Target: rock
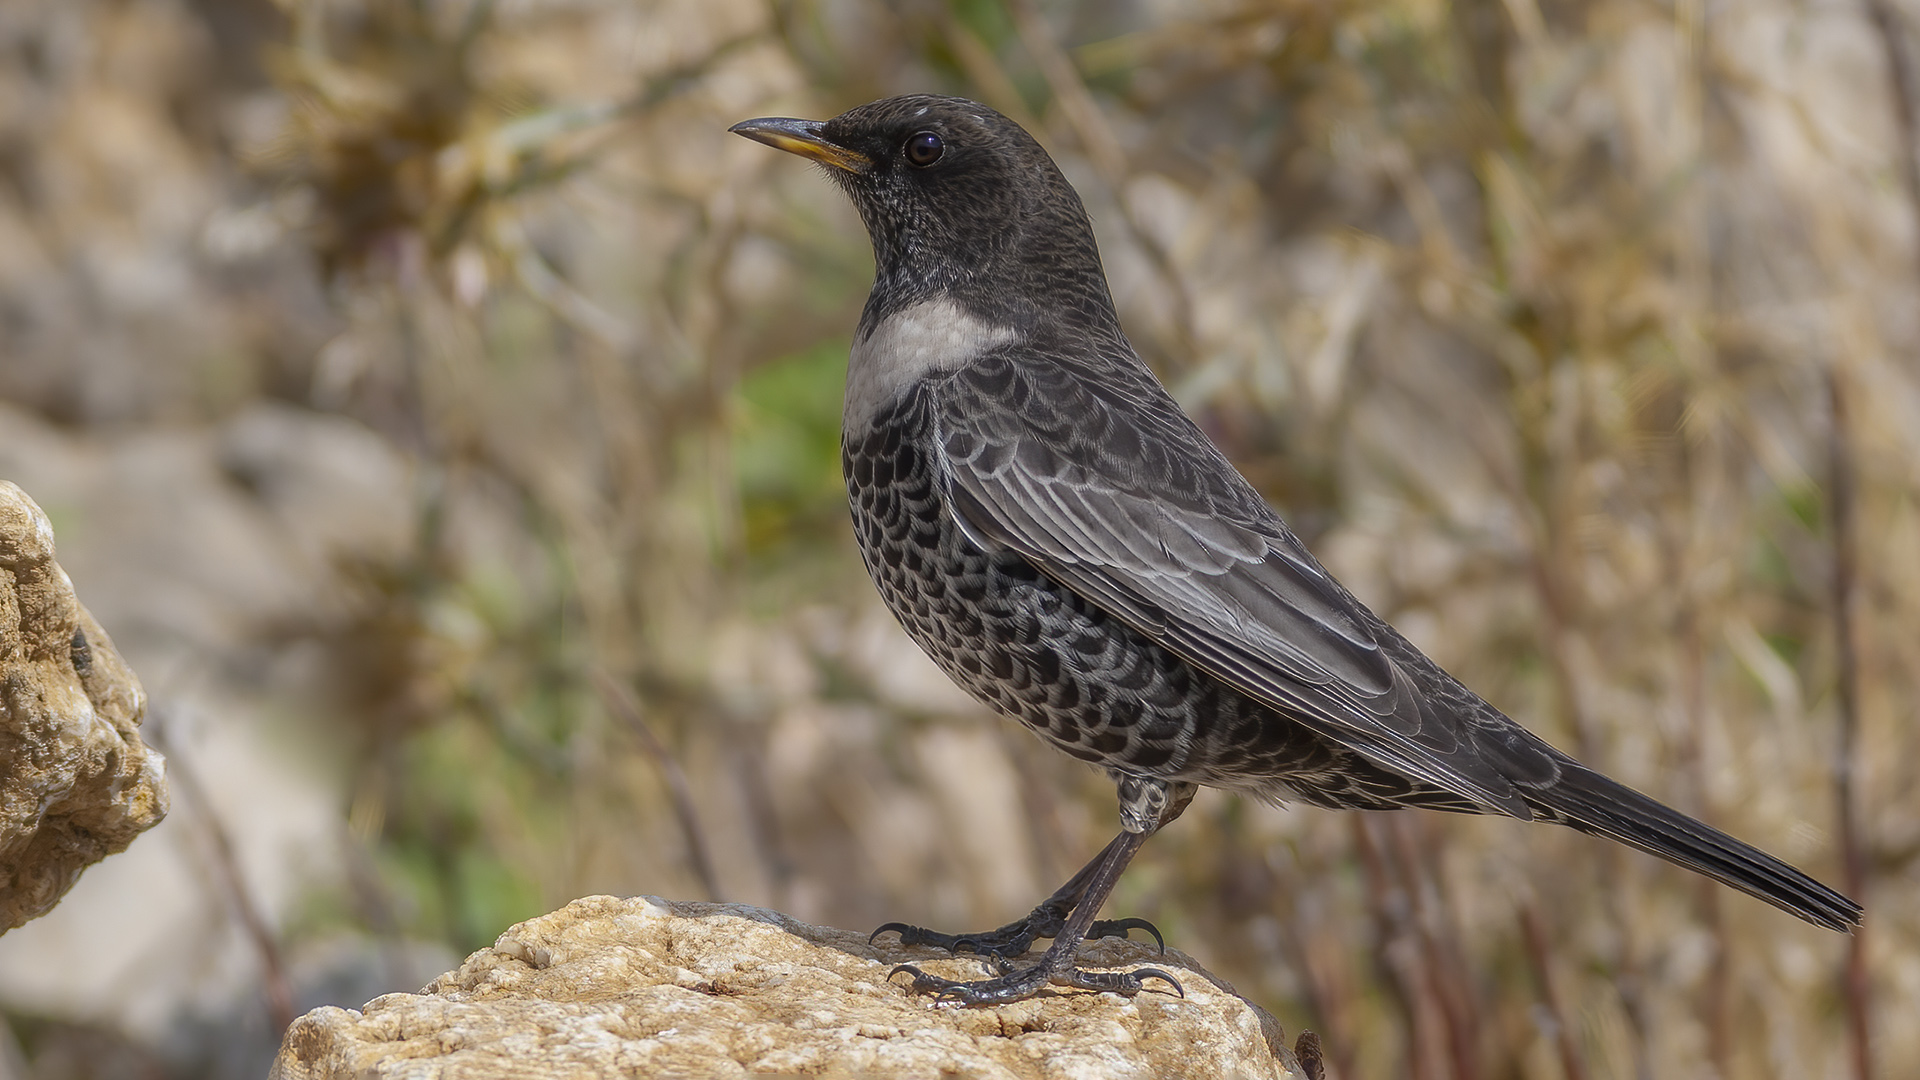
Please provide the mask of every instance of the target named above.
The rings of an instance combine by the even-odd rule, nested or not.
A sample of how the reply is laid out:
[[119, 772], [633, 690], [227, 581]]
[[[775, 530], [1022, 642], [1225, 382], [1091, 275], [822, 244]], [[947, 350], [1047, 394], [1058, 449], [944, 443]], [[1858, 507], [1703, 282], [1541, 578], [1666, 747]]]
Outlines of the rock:
[[378, 997], [359, 1011], [328, 1007], [309, 1012], [289, 1028], [270, 1076], [275, 1080], [458, 1076], [463, 1080], [628, 1075], [711, 1078], [777, 1075], [1040, 1078], [1179, 1077], [1278, 1078], [1303, 1075], [1275, 1020], [1179, 953], [1133, 942], [1091, 942], [1080, 955], [1088, 967], [1160, 966], [1179, 976], [1187, 997], [1149, 991], [1135, 997], [1066, 991], [994, 1008], [937, 1007], [887, 977], [893, 964], [911, 961], [946, 977], [979, 977], [982, 962], [925, 949], [869, 946], [862, 934], [806, 925], [775, 912], [743, 905], [590, 897], [514, 927], [421, 992]]
[[0, 934], [50, 910], [90, 864], [120, 850], [166, 815], [165, 759], [142, 743], [138, 730], [147, 703], [142, 688], [105, 633], [76, 598], [71, 581], [56, 562], [52, 526], [40, 508], [16, 485], [0, 480]]

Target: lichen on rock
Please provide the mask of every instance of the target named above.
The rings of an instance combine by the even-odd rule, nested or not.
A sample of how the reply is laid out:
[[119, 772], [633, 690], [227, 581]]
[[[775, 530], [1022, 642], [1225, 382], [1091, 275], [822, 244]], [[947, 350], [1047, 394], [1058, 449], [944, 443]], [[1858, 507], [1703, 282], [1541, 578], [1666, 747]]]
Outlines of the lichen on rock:
[[1148, 962], [1177, 974], [1187, 995], [1059, 992], [996, 1008], [937, 1007], [887, 976], [895, 964], [908, 961], [951, 977], [979, 977], [981, 960], [869, 943], [862, 934], [807, 924], [751, 906], [598, 896], [517, 925], [418, 994], [386, 994], [358, 1010], [321, 1007], [289, 1028], [271, 1075], [276, 1080], [437, 1076], [538, 1078], [586, 1075], [719, 1078], [773, 1075], [1047, 1078], [1174, 1077], [1283, 1078], [1301, 1075], [1276, 1021], [1178, 952], [1125, 941], [1091, 941], [1080, 954], [1086, 967], [1129, 967]]
[[18, 486], [0, 479], [0, 934], [46, 912], [58, 902], [86, 867], [127, 846], [136, 835], [160, 821], [168, 809], [164, 758], [143, 743], [138, 732], [147, 701], [137, 678], [121, 658], [107, 634], [78, 601], [71, 582], [55, 560], [53, 528], [44, 512]]

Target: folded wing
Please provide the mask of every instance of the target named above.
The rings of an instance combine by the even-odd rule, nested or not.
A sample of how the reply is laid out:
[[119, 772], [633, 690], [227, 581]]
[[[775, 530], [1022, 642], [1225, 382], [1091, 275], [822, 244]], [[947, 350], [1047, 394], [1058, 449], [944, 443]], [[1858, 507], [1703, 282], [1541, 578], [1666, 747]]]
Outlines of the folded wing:
[[950, 506], [961, 526], [981, 544], [1020, 553], [1053, 578], [1207, 672], [1376, 764], [1457, 794], [1494, 812], [1531, 817], [1524, 798], [1475, 742], [1469, 719], [1441, 713], [1385, 651], [1373, 627], [1385, 628], [1328, 574], [1142, 367], [1117, 377], [1104, 365], [1099, 376], [1057, 359], [1041, 363], [1014, 348], [983, 358], [939, 384], [935, 406]]

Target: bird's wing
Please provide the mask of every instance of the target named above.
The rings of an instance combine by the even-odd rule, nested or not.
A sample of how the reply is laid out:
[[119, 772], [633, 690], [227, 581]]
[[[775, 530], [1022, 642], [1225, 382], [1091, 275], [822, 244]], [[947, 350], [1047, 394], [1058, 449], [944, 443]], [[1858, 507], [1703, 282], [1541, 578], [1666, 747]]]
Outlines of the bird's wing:
[[1038, 358], [1014, 348], [979, 359], [937, 385], [935, 418], [952, 514], [977, 543], [1022, 554], [1050, 576], [1197, 666], [1379, 765], [1448, 790], [1497, 812], [1530, 817], [1525, 800], [1474, 744], [1468, 719], [1445, 714], [1416, 690], [1408, 676], [1384, 651], [1371, 625], [1382, 625], [1327, 573], [1143, 368], [1095, 371], [1059, 357]]

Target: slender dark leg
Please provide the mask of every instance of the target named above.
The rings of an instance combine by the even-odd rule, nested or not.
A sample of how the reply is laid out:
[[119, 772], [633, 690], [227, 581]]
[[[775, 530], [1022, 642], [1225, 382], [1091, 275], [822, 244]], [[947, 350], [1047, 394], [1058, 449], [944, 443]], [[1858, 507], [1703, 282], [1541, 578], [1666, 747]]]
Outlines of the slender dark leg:
[[1098, 991], [1114, 991], [1129, 995], [1142, 991], [1144, 979], [1163, 979], [1184, 997], [1184, 991], [1170, 973], [1152, 967], [1123, 972], [1087, 972], [1074, 964], [1078, 947], [1096, 924], [1095, 917], [1147, 835], [1143, 832], [1122, 832], [1093, 862], [1047, 902], [1051, 904], [1080, 881], [1080, 893], [1070, 915], [1053, 935], [1053, 943], [1034, 966], [1014, 972], [1002, 954], [994, 955], [1001, 976], [974, 982], [958, 982], [929, 975], [912, 965], [899, 965], [889, 975], [907, 972], [913, 976], [912, 990], [968, 1005], [1000, 1004], [1023, 1000], [1051, 984]]
[[[1138, 776], [1109, 770], [1117, 786], [1122, 831], [1099, 855], [1024, 919], [986, 934], [951, 936], [893, 923], [876, 930], [873, 937], [891, 930], [899, 933], [904, 944], [938, 944], [954, 952], [965, 947], [989, 956], [997, 977], [967, 983], [931, 976], [912, 965], [898, 965], [889, 976], [905, 971], [913, 976], [912, 990], [968, 1005], [1000, 1004], [1023, 1000], [1051, 984], [1131, 995], [1143, 989], [1144, 979], [1162, 979], [1184, 998], [1184, 991], [1170, 973], [1151, 967], [1125, 972], [1086, 972], [1074, 964], [1078, 946], [1089, 937], [1125, 936], [1129, 928], [1145, 928], [1159, 941], [1160, 935], [1150, 924], [1138, 919], [1099, 920], [1095, 918], [1145, 839], [1180, 815], [1198, 790], [1193, 783]], [[1054, 941], [1033, 967], [1015, 971], [1009, 957], [1023, 955], [1037, 937], [1051, 937]]]
[[[890, 931], [898, 933], [902, 946], [931, 945], [956, 953], [967, 952], [1010, 958], [1026, 955], [1037, 938], [1057, 939], [1070, 914], [1080, 905], [1099, 867], [1128, 834], [1118, 837], [1024, 918], [994, 930], [971, 934], [952, 935], [893, 921], [874, 930], [869, 942]], [[1164, 941], [1156, 928], [1144, 918], [1093, 921], [1084, 935], [1091, 938], [1126, 937], [1129, 929], [1145, 929], [1164, 950]]]

